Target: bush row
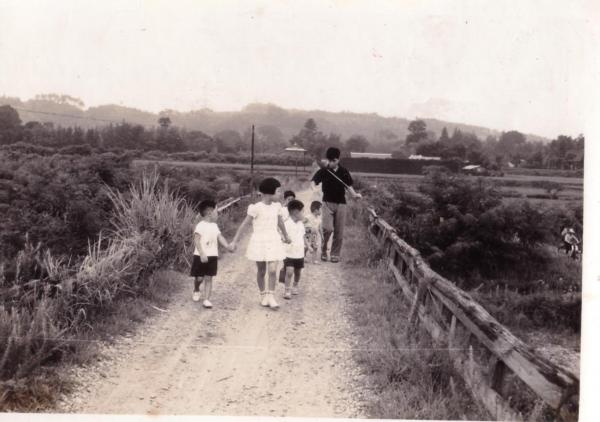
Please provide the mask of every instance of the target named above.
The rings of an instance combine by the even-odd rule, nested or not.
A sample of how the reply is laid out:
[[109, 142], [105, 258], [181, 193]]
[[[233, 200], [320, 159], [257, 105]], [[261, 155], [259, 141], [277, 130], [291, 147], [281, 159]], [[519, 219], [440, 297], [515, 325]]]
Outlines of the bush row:
[[143, 178], [139, 186], [133, 187], [126, 193], [111, 190], [109, 197], [113, 204], [113, 229], [108, 237], [100, 237], [91, 247], [81, 263], [74, 266], [67, 261], [56, 258], [46, 251], [27, 243], [17, 258], [22, 265], [31, 260], [40, 270], [41, 278], [32, 280], [21, 272], [10, 284], [4, 280], [0, 308], [0, 340], [3, 352], [0, 361], [0, 380], [24, 377], [49, 360], [59, 359], [72, 345], [71, 341], [83, 325], [93, 324], [114, 301], [125, 295], [136, 295], [144, 291], [152, 274], [159, 269], [181, 264], [194, 222], [194, 214], [182, 198], [177, 198], [172, 192], [159, 186], [158, 175]]
[[[250, 164], [251, 160], [251, 156], [248, 152], [232, 153], [211, 153], [203, 151], [197, 152], [182, 152], [166, 154], [164, 151], [150, 151], [143, 154], [143, 158], [154, 159], [165, 159], [177, 161], [197, 161], [204, 162], [209, 161], [212, 163], [231, 163]], [[310, 166], [315, 159], [307, 155], [305, 156], [287, 154], [283, 152], [279, 154], [256, 154], [254, 158], [255, 164], [266, 164], [288, 166], [294, 166], [297, 164], [300, 166]]]
[[501, 192], [484, 179], [470, 180], [461, 176], [435, 172], [423, 179], [417, 194], [407, 192], [398, 183], [380, 184], [377, 192], [371, 190], [369, 199], [389, 222], [397, 228], [399, 235], [419, 250], [428, 261], [434, 270], [455, 281], [464, 288], [477, 287], [482, 281], [493, 287], [496, 279], [516, 279], [525, 285], [545, 277], [562, 277], [566, 285], [580, 284], [581, 272], [564, 269], [562, 274], [547, 274], [556, 258], [556, 250], [545, 246], [560, 244], [560, 229], [563, 225], [572, 226], [580, 233], [582, 229], [582, 204], [573, 204], [570, 209], [552, 208], [519, 200], [503, 201]]

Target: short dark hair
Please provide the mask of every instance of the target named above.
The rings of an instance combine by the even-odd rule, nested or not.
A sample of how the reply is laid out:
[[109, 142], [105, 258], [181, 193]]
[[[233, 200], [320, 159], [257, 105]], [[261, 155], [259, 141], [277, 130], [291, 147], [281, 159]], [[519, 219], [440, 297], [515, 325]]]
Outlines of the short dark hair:
[[216, 203], [215, 201], [211, 199], [207, 199], [200, 202], [198, 207], [200, 213], [202, 217], [206, 216], [208, 210], [211, 209], [215, 209], [216, 207]]
[[311, 213], [312, 212], [314, 212], [316, 210], [321, 209], [322, 205], [323, 204], [319, 201], [313, 201], [310, 206]]
[[291, 201], [290, 201], [287, 206], [288, 210], [291, 214], [291, 212], [297, 210], [301, 210], [304, 208], [304, 204], [300, 201], [295, 199]]
[[286, 190], [283, 195], [284, 199], [291, 197], [296, 198], [296, 196], [294, 192], [290, 190]]
[[339, 148], [333, 147], [329, 147], [326, 152], [326, 158], [329, 160], [339, 159], [341, 154], [341, 152]]
[[276, 191], [276, 189], [280, 187], [281, 186], [280, 182], [277, 179], [270, 177], [263, 179], [259, 185], [259, 192], [266, 194], [274, 195]]

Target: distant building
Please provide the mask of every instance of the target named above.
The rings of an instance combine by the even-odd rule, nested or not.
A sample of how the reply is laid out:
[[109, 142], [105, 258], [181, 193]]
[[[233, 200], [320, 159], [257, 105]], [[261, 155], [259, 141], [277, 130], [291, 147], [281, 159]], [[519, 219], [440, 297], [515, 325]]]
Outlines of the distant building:
[[468, 165], [461, 168], [462, 172], [465, 174], [484, 176], [489, 175], [489, 171], [480, 165]]
[[350, 157], [353, 158], [365, 158], [386, 159], [391, 159], [393, 154], [389, 153], [378, 153], [358, 152], [350, 152]]
[[418, 155], [412, 154], [414, 155], [410, 155], [409, 158], [411, 160], [430, 160], [441, 161], [441, 157], [429, 156]]

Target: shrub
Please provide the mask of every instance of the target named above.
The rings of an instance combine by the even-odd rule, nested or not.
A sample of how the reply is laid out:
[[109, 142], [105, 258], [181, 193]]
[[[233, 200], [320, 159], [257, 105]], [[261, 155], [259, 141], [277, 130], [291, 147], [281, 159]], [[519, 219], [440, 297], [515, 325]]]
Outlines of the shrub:
[[[75, 346], [69, 341], [83, 326], [83, 320], [88, 325], [104, 316], [109, 305], [124, 296], [142, 294], [148, 287], [153, 273], [162, 268], [184, 264], [184, 255], [189, 253], [194, 215], [183, 199], [177, 197], [165, 186], [159, 185], [158, 174], [143, 177], [139, 185], [132, 186], [128, 192], [109, 191], [109, 197], [113, 204], [114, 212], [112, 220], [113, 228], [108, 239], [102, 236], [92, 245], [82, 262], [74, 268], [69, 268], [67, 262], [53, 258], [48, 252], [42, 253], [39, 246], [29, 246], [19, 255], [22, 266], [37, 269], [34, 273], [17, 272], [11, 284], [4, 277], [0, 308], [0, 381], [17, 380], [27, 376], [46, 362], [56, 359]], [[40, 278], [33, 281], [26, 280], [34, 276]], [[6, 398], [0, 396], [0, 407]]]
[[89, 156], [65, 155], [54, 154], [45, 158], [37, 154], [23, 153], [10, 154], [0, 150], [0, 159], [6, 164], [5, 175], [0, 184], [0, 201], [5, 212], [0, 213], [0, 257], [10, 267], [14, 266], [14, 258], [19, 250], [25, 246], [26, 236], [34, 243], [41, 242], [56, 254], [78, 256], [86, 253], [89, 239], [95, 238], [103, 227], [107, 227], [112, 205], [106, 195], [105, 186], [116, 189], [124, 189], [131, 180], [132, 174], [129, 169], [129, 158], [111, 153]]
[[575, 213], [533, 206], [527, 201], [502, 202], [500, 192], [483, 179], [469, 180], [462, 176], [448, 175], [444, 172], [432, 171], [423, 181], [419, 188], [420, 195], [408, 193], [398, 184], [391, 184], [378, 193], [374, 201], [385, 217], [397, 228], [399, 235], [419, 250], [434, 269], [466, 288], [473, 287], [483, 280], [492, 280], [499, 277], [508, 278], [513, 276], [525, 283], [537, 280], [541, 271], [552, 261], [553, 256], [541, 246], [549, 242], [556, 242], [559, 222], [576, 220]]

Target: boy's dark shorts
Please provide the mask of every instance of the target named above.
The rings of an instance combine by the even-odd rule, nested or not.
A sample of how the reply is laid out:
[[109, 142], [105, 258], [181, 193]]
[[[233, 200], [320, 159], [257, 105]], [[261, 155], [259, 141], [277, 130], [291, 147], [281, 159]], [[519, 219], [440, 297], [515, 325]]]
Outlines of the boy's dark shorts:
[[217, 275], [218, 261], [218, 256], [208, 256], [208, 262], [204, 263], [201, 260], [200, 256], [194, 255], [190, 274], [192, 277], [215, 276]]
[[283, 262], [284, 264], [284, 268], [288, 267], [292, 267], [295, 269], [300, 269], [304, 268], [304, 258], [285, 258]]

